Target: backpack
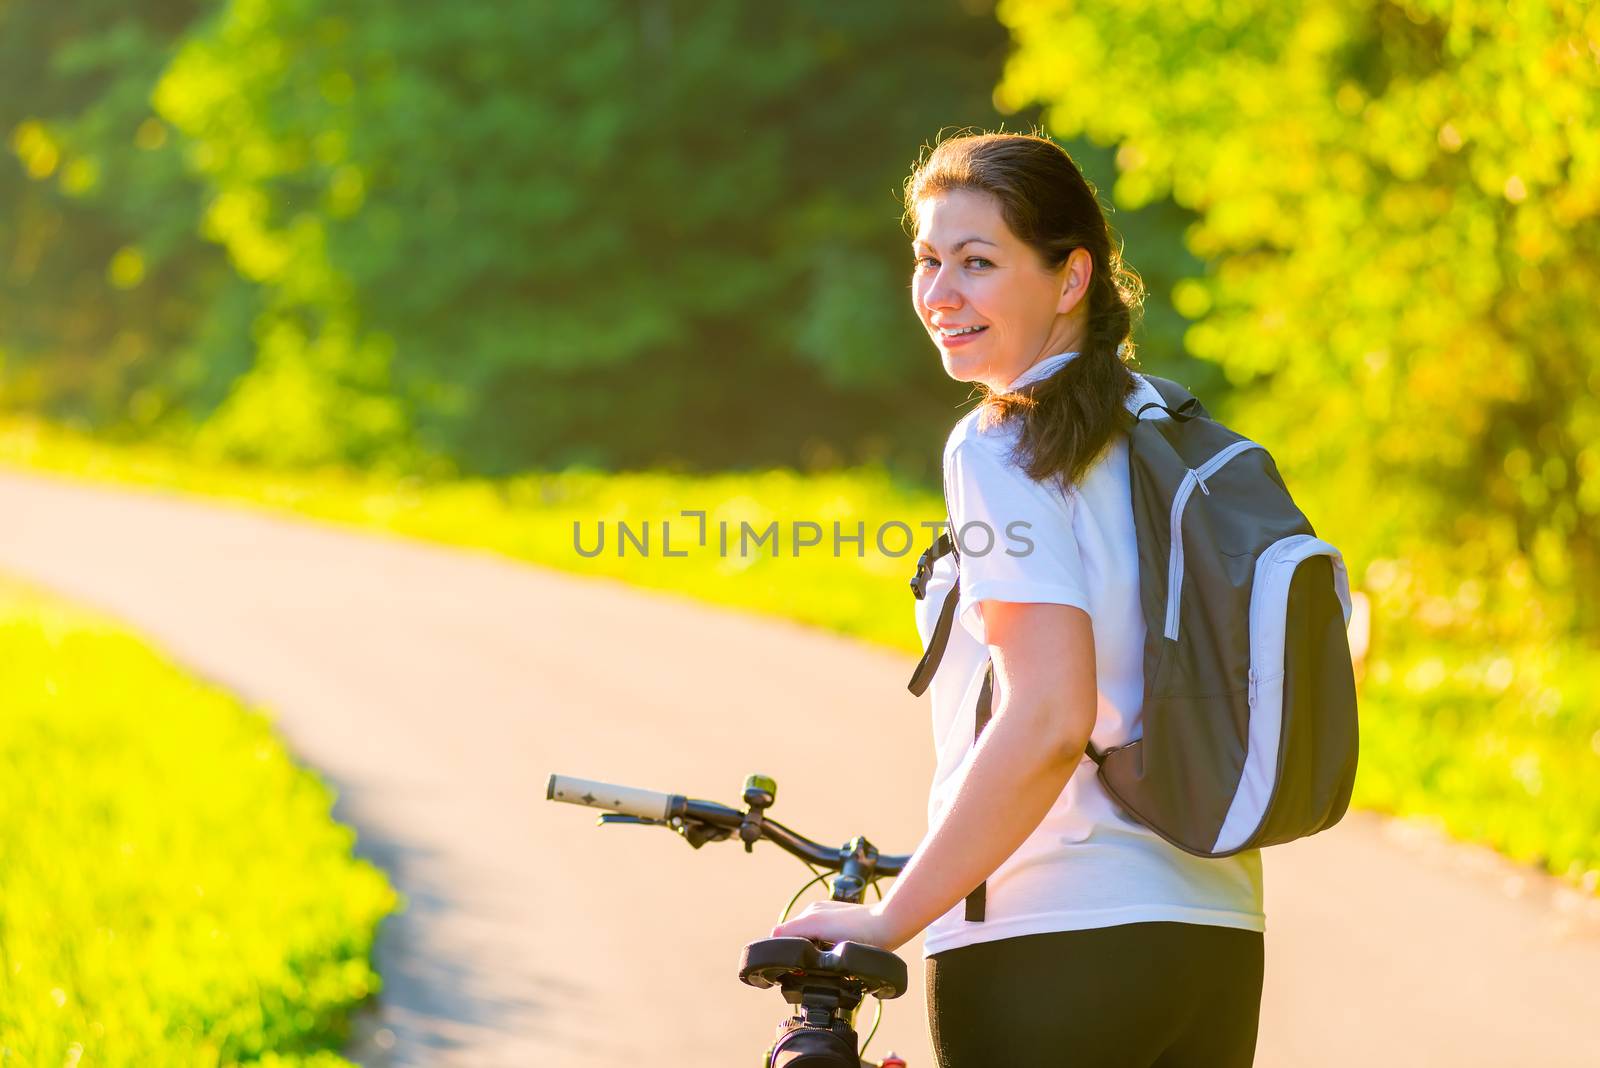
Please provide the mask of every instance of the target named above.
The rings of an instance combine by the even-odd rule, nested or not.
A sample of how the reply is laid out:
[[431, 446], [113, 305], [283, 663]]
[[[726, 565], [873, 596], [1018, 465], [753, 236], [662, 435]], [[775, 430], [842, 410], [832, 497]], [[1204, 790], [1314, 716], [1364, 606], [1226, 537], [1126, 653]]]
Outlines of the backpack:
[[[1107, 794], [1133, 819], [1184, 851], [1209, 859], [1290, 841], [1334, 826], [1346, 812], [1357, 768], [1358, 730], [1353, 664], [1345, 630], [1353, 607], [1341, 552], [1319, 537], [1294, 503], [1266, 449], [1212, 419], [1198, 399], [1173, 381], [1143, 375], [1162, 400], [1124, 413], [1140, 574], [1139, 591], [1147, 632], [1143, 660], [1145, 688], [1142, 737], [1104, 751], [1087, 749]], [[908, 688], [920, 697], [931, 681], [945, 649], [959, 595], [959, 548], [947, 529], [919, 559], [911, 590], [921, 600], [935, 560], [953, 553], [958, 574]], [[992, 700], [992, 662], [986, 670], [975, 715], [975, 741], [989, 720]], [[967, 920], [983, 919], [983, 885], [967, 901]]]

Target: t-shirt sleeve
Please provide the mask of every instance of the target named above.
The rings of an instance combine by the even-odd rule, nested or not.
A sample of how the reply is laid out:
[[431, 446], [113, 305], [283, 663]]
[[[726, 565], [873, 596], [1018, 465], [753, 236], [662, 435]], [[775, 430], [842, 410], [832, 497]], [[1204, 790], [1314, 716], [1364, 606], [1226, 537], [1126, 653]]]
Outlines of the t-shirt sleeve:
[[957, 618], [980, 642], [987, 642], [978, 602], [989, 600], [1073, 605], [1088, 612], [1087, 583], [1080, 548], [1073, 530], [1073, 510], [1079, 505], [1076, 493], [1065, 497], [1052, 486], [1034, 481], [1017, 465], [981, 443], [968, 440], [952, 446], [945, 458], [945, 484], [951, 522], [958, 536], [960, 584]]

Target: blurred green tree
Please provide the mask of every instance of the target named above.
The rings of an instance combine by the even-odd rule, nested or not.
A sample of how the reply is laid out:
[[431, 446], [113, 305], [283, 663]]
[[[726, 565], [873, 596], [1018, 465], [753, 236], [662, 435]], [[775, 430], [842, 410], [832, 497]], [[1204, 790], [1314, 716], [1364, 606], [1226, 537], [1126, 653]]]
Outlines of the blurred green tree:
[[997, 11], [1017, 42], [996, 97], [1008, 108], [1042, 103], [1053, 131], [1117, 146], [1117, 200], [1134, 207], [1169, 195], [1198, 215], [1188, 242], [1209, 269], [1175, 289], [1177, 307], [1197, 319], [1186, 343], [1239, 387], [1230, 415], [1272, 448], [1313, 515], [1368, 568], [1366, 580], [1394, 617], [1454, 633], [1512, 636], [1600, 626], [1600, 345], [1600, 7], [1570, 0], [1303, 0], [1291, 4], [1206, 0], [1175, 6], [1136, 1], [1003, 0]]
[[[983, 0], [760, 10], [728, 0], [683, 10], [663, 0], [619, 0], [527, 10], [488, 0], [404, 13], [369, 0], [155, 4], [130, 13], [98, 1], [69, 6], [26, 0], [0, 9], [1, 115], [14, 166], [0, 167], [0, 239], [7, 271], [0, 299], [0, 394], [5, 403], [140, 437], [167, 431], [203, 450], [288, 466], [340, 461], [418, 468], [443, 456], [479, 473], [563, 465], [727, 467], [881, 459], [910, 474], [932, 475], [939, 440], [969, 390], [944, 379], [908, 305], [909, 252], [897, 226], [899, 185], [920, 144], [964, 125], [999, 126], [991, 95], [1008, 39]], [[1154, 294], [1139, 333], [1147, 363], [1215, 388], [1217, 368], [1180, 357], [1184, 321], [1166, 298], [1172, 283], [1201, 266], [1180, 239], [1192, 213], [1163, 201], [1112, 216]], [[1116, 175], [1112, 151], [1083, 141], [1067, 145], [1099, 187]]]
[[326, 3], [235, 0], [181, 50], [154, 94], [159, 111], [194, 143], [191, 157], [212, 192], [204, 226], [264, 294], [256, 361], [207, 430], [234, 451], [358, 454], [408, 439], [489, 470], [565, 462], [717, 464], [795, 455], [806, 438], [883, 448], [952, 403], [935, 376], [912, 372], [932, 355], [907, 307], [895, 192], [915, 147], [942, 121], [992, 121], [990, 94], [1006, 38], [989, 15], [950, 3], [906, 5], [757, 6], [726, 0], [685, 12], [662, 0], [622, 0], [524, 9], [487, 1], [404, 9], [368, 0]]
[[131, 7], [102, 0], [84, 0], [70, 4], [33, 2], [0, 4], [0, 128], [16, 166], [0, 166], [0, 366], [9, 405], [46, 410], [59, 418], [139, 433], [187, 406], [208, 411], [247, 362], [250, 289], [238, 281], [218, 248], [200, 238], [195, 225], [205, 190], [186, 173], [177, 141], [149, 104], [149, 90], [172, 54], [172, 44], [206, 5], [199, 0], [160, 0]]

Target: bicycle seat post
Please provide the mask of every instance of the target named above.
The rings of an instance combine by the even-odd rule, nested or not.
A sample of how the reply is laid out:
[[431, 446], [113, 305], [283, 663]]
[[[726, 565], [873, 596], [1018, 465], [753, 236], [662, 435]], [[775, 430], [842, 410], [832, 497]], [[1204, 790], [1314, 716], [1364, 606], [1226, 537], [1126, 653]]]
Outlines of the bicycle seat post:
[[796, 1013], [779, 1025], [778, 1037], [766, 1058], [767, 1068], [780, 1064], [813, 1068], [861, 1068], [854, 1022], [857, 1011], [866, 995], [889, 999], [902, 995], [908, 982], [905, 963], [892, 952], [846, 940], [825, 951], [809, 940], [792, 936], [755, 941], [746, 947], [739, 974], [741, 981], [761, 989], [777, 986]]

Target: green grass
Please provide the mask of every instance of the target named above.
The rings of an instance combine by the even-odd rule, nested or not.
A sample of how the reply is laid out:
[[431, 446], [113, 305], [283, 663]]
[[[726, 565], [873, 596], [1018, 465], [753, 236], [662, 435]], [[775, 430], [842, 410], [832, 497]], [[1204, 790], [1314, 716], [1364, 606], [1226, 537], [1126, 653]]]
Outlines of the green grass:
[[1600, 656], [1576, 646], [1527, 646], [1514, 650], [1475, 650], [1417, 640], [1412, 647], [1375, 662], [1361, 694], [1361, 766], [1353, 802], [1369, 808], [1433, 820], [1460, 839], [1489, 843], [1512, 857], [1547, 868], [1594, 892], [1600, 888]]
[[353, 832], [330, 818], [331, 794], [314, 776], [294, 764], [264, 718], [178, 670], [135, 637], [100, 619], [6, 583], [0, 593], [0, 926], [0, 1064], [33, 1066], [270, 1065], [276, 1068], [328, 1068], [349, 1063], [339, 1056], [351, 1009], [379, 987], [369, 958], [376, 926], [397, 900], [381, 872], [352, 856]]
[[[918, 649], [906, 584], [916, 553], [894, 558], [875, 551], [871, 533], [890, 519], [915, 524], [944, 514], [936, 490], [897, 483], [882, 471], [867, 469], [808, 476], [786, 471], [694, 477], [660, 473], [540, 472], [506, 480], [423, 481], [348, 472], [280, 474], [201, 461], [159, 448], [105, 445], [35, 423], [0, 424], [0, 461], [98, 480], [163, 486], [453, 544], [485, 548], [548, 566], [612, 578], [815, 625], [912, 653]], [[1463, 839], [1484, 842], [1596, 891], [1600, 876], [1600, 656], [1575, 642], [1495, 647], [1485, 638], [1447, 643], [1398, 618], [1376, 621], [1387, 639], [1373, 648], [1362, 692], [1362, 760], [1353, 804], [1366, 808], [1433, 819]], [[678, 516], [681, 509], [706, 509], [713, 533], [719, 520], [760, 526], [777, 519], [785, 533], [799, 520], [867, 529], [865, 558], [809, 549], [796, 556], [739, 558], [693, 547], [684, 559], [660, 556], [660, 523], [670, 520], [674, 549], [689, 545], [698, 523]], [[573, 547], [573, 522], [582, 522], [586, 546], [598, 521], [652, 524], [651, 556], [617, 555], [614, 535], [602, 556], [586, 560]]]

